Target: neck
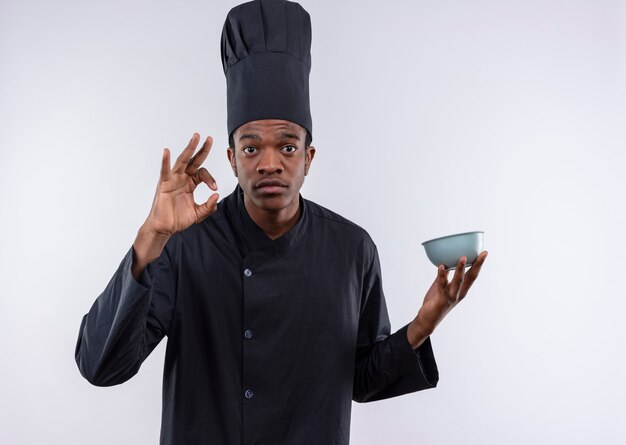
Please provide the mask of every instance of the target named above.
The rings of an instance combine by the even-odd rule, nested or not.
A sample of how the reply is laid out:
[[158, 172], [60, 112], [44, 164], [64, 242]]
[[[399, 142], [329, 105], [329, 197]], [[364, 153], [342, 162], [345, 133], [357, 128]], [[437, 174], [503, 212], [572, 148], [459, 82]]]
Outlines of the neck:
[[288, 207], [277, 210], [268, 210], [257, 207], [244, 195], [244, 204], [247, 211], [252, 220], [260, 227], [269, 238], [273, 240], [278, 238], [288, 232], [291, 228], [295, 226], [299, 219], [301, 210], [299, 199], [295, 199]]

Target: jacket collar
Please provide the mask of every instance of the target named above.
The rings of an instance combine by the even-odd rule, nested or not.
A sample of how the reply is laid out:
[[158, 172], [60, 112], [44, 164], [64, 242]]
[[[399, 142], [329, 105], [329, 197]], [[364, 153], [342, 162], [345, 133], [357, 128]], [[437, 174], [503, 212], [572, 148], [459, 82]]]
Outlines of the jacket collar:
[[300, 216], [298, 222], [286, 233], [280, 237], [274, 240], [267, 236], [263, 230], [255, 223], [249, 215], [245, 207], [243, 193], [243, 191], [238, 184], [233, 193], [227, 198], [232, 206], [231, 214], [238, 231], [243, 239], [248, 254], [258, 253], [264, 257], [267, 255], [274, 256], [281, 256], [291, 250], [302, 237], [306, 231], [309, 219], [308, 211], [306, 201], [299, 194]]

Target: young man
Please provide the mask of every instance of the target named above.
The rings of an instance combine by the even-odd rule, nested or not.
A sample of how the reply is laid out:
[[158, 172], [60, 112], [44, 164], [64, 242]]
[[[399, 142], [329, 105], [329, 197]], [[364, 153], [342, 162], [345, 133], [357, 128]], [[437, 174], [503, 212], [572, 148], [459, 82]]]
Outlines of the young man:
[[442, 266], [413, 322], [391, 335], [376, 248], [366, 231], [334, 213], [300, 196], [300, 189], [314, 158], [308, 88], [310, 65], [310, 18], [300, 5], [282, 0], [257, 0], [236, 7], [228, 14], [222, 36], [222, 59], [227, 79], [229, 148], [228, 157], [239, 184], [234, 192], [220, 202], [216, 193], [200, 206], [194, 202], [193, 191], [202, 182], [216, 192], [216, 181], [202, 165], [213, 143], [209, 136], [196, 153], [201, 138], [196, 133], [172, 165], [166, 148], [152, 209], [116, 274], [82, 321], [75, 357], [82, 374], [93, 384], [105, 386], [122, 383], [134, 375], [146, 357], [164, 336], [168, 337], [164, 375], [161, 444], [348, 444], [351, 401], [373, 401], [434, 387], [439, 377], [428, 337], [447, 313], [466, 295], [486, 257], [485, 251], [466, 274], [463, 257], [450, 283]]

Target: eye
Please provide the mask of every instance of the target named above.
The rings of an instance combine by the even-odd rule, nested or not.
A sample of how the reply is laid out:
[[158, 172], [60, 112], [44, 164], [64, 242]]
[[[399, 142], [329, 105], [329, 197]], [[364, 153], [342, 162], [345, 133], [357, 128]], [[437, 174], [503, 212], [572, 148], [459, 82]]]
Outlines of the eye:
[[257, 150], [257, 148], [253, 146], [247, 146], [242, 149], [244, 153], [249, 154], [254, 154]]
[[294, 153], [297, 149], [298, 148], [292, 145], [288, 145], [284, 147], [283, 146], [282, 151], [289, 154]]

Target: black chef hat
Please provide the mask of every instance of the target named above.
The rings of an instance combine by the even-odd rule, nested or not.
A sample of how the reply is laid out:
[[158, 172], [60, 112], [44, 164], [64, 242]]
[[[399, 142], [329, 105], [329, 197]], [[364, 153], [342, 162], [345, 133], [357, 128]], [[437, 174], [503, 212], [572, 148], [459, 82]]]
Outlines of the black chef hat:
[[228, 14], [222, 31], [221, 50], [222, 63], [227, 83], [227, 122], [229, 136], [237, 128], [247, 122], [264, 119], [283, 119], [299, 124], [312, 134], [312, 123], [309, 98], [309, 75], [311, 67], [311, 29], [310, 16], [298, 3], [281, 0], [256, 0], [234, 7]]

